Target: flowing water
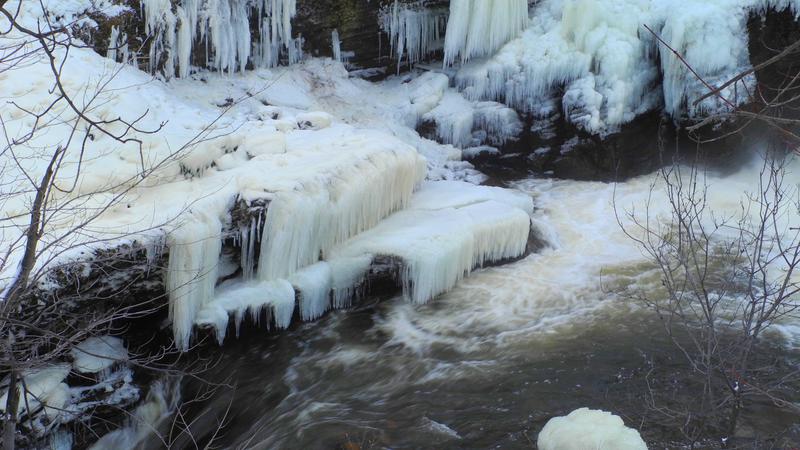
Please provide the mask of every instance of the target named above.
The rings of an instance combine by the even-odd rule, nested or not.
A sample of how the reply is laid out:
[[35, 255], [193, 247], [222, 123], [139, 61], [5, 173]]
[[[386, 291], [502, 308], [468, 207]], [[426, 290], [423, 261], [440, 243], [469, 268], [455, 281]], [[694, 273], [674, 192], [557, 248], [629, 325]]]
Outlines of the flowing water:
[[[192, 413], [205, 428], [213, 428], [213, 417], [225, 416], [225, 425], [216, 444], [221, 447], [322, 449], [335, 448], [533, 448], [537, 433], [549, 418], [585, 406], [610, 410], [623, 416], [630, 427], [638, 427], [645, 400], [639, 385], [656, 357], [664, 364], [684, 364], [665, 338], [660, 324], [646, 310], [616, 294], [629, 284], [654, 293], [661, 283], [641, 252], [621, 231], [614, 215], [613, 199], [620, 210], [641, 210], [651, 197], [652, 215], [669, 213], [659, 189], [650, 197], [653, 175], [618, 184], [531, 179], [513, 184], [533, 196], [537, 209], [533, 220], [547, 247], [514, 264], [477, 271], [451, 292], [424, 306], [414, 306], [397, 297], [367, 303], [353, 310], [333, 312], [317, 322], [305, 324], [281, 334], [251, 332], [226, 344], [219, 364], [206, 376], [214, 381], [227, 383], [236, 389], [220, 388], [202, 408]], [[797, 417], [773, 412], [767, 418], [756, 414], [745, 420], [760, 433], [781, 431]], [[758, 174], [750, 167], [737, 175], [709, 180], [729, 193], [742, 192]], [[738, 204], [736, 194], [711, 199], [715, 206], [728, 209]], [[669, 436], [644, 426], [646, 438], [667, 443]]]

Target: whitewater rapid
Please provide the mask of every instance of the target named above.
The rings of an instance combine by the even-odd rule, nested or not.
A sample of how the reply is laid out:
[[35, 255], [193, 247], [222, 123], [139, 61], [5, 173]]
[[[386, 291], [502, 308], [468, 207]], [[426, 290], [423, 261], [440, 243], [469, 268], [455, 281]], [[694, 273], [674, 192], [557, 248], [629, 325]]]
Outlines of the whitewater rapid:
[[[658, 321], [644, 308], [618, 294], [628, 285], [654, 293], [660, 286], [657, 270], [620, 228], [613, 211], [641, 211], [649, 198], [653, 217], [667, 217], [669, 210], [661, 187], [651, 174], [618, 184], [530, 178], [513, 184], [535, 200], [534, 224], [547, 246], [519, 262], [478, 271], [429, 304], [415, 305], [397, 298], [370, 301], [356, 309], [332, 312], [318, 322], [306, 324], [277, 336], [248, 336], [227, 344], [217, 377], [237, 383], [235, 416], [223, 444], [271, 448], [328, 448], [348, 442], [394, 447], [434, 445], [438, 448], [529, 448], [530, 430], [538, 430], [548, 418], [584, 406], [635, 414], [642, 400], [633, 396], [624, 382], [648, 365], [648, 355], [674, 352]], [[742, 193], [754, 187], [759, 167], [754, 163], [733, 174], [708, 174], [707, 183], [726, 195], [711, 195], [711, 206], [720, 211], [735, 212]], [[800, 165], [793, 161], [786, 176], [789, 186], [797, 186]], [[220, 409], [228, 400], [218, 399], [205, 409], [205, 413]], [[794, 333], [786, 332], [789, 342], [798, 342]], [[794, 328], [793, 321], [782, 325], [784, 331]]]

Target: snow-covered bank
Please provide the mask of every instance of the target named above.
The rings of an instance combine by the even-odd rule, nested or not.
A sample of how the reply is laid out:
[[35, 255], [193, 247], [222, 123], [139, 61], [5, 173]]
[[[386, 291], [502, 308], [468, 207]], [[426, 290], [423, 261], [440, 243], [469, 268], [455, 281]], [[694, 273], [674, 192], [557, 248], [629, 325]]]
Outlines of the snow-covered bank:
[[[459, 179], [479, 182], [482, 176], [460, 160], [460, 150], [421, 138], [413, 129], [423, 116], [436, 109], [446, 99], [447, 77], [435, 74], [406, 83], [401, 78], [379, 86], [349, 78], [339, 62], [317, 59], [289, 67], [231, 75], [203, 72], [164, 83], [130, 66], [117, 64], [86, 49], [73, 48], [68, 56], [57, 51], [56, 58], [65, 58], [61, 83], [71, 96], [84, 99], [88, 114], [98, 118], [143, 116], [134, 129], [137, 142], [120, 143], [101, 133], [80, 145], [68, 140], [71, 121], [81, 122], [70, 109], [60, 108], [49, 113], [60, 120], [50, 122], [25, 145], [41, 148], [65, 147], [64, 161], [55, 183], [75, 186], [54, 194], [45, 245], [53, 240], [52, 264], [83, 265], [89, 270], [94, 252], [123, 245], [144, 247], [154, 265], [165, 250], [169, 257], [163, 284], [170, 297], [170, 316], [178, 348], [188, 348], [197, 315], [209, 309], [237, 312], [270, 304], [281, 305], [278, 324], [284, 325], [294, 309], [294, 294], [285, 289], [293, 279], [301, 291], [310, 289], [299, 271], [323, 260], [331, 265], [337, 306], [345, 303], [367, 268], [346, 262], [381, 255], [402, 257], [407, 270], [402, 283], [412, 300], [422, 303], [448, 289], [473, 268], [488, 262], [519, 256], [525, 250], [529, 229], [530, 199], [495, 189], [479, 188], [466, 183], [427, 185], [416, 202], [412, 196], [423, 180]], [[47, 91], [51, 75], [46, 59], [33, 59], [0, 74], [0, 84], [12, 87], [7, 98], [28, 111], [41, 110], [56, 95]], [[45, 151], [22, 166], [11, 165], [16, 182], [3, 209], [6, 216], [19, 216], [18, 232], [22, 232], [29, 193], [19, 188], [28, 175], [38, 178], [48, 165]], [[217, 280], [238, 272], [243, 283], [262, 283], [273, 287], [246, 297], [225, 295], [215, 303]], [[3, 111], [7, 139], [20, 138], [32, 125], [30, 117], [15, 110]], [[63, 207], [86, 197], [103, 210], [80, 234], [69, 232], [90, 214]], [[233, 240], [241, 256], [238, 261], [220, 260], [224, 236], [239, 227], [239, 236]], [[243, 223], [233, 223], [230, 211], [241, 204], [262, 205], [258, 213]], [[464, 204], [454, 204], [441, 192], [463, 191]], [[325, 305], [305, 306], [307, 318], [315, 318]], [[56, 289], [61, 280], [48, 279], [39, 288]], [[489, 124], [507, 120], [504, 114], [496, 121], [488, 114], [482, 120]], [[304, 299], [328, 297], [317, 286], [315, 295]], [[21, 248], [16, 246], [11, 257], [19, 257]], [[142, 181], [137, 180], [144, 169], [149, 175]], [[10, 280], [13, 263], [3, 277]], [[16, 236], [6, 235], [9, 247]]]
[[[127, 364], [127, 350], [120, 339], [109, 336], [91, 337], [73, 348], [71, 363], [65, 362], [27, 371], [22, 374], [25, 384], [17, 386], [21, 414], [29, 419], [20, 424], [26, 435], [26, 441], [29, 445], [49, 435], [55, 440], [61, 436], [52, 434], [62, 425], [78, 421], [97, 408], [126, 408], [138, 401], [140, 396], [140, 387], [133, 382], [133, 372]], [[7, 404], [8, 388], [7, 383], [0, 391], [0, 412], [4, 413]], [[68, 442], [73, 439], [68, 435]]]

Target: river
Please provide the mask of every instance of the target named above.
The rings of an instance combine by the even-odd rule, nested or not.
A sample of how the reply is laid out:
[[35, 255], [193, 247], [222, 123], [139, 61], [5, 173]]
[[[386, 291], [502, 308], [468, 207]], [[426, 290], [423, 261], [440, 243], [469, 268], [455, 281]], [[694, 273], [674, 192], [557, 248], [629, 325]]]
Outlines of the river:
[[[549, 418], [585, 406], [609, 410], [622, 416], [630, 427], [641, 428], [646, 440], [668, 446], [677, 431], [643, 422], [649, 413], [644, 379], [654, 366], [682, 367], [686, 363], [669, 342], [659, 321], [646, 309], [618, 294], [627, 285], [655, 292], [660, 284], [657, 274], [634, 243], [621, 230], [614, 214], [614, 199], [619, 212], [641, 210], [650, 198], [653, 218], [670, 212], [657, 185], [650, 196], [653, 174], [618, 184], [530, 178], [510, 184], [532, 196], [537, 207], [533, 220], [546, 247], [520, 261], [475, 272], [452, 291], [423, 306], [415, 306], [398, 297], [367, 299], [354, 309], [332, 312], [318, 322], [299, 325], [287, 332], [275, 334], [251, 330], [239, 339], [228, 339], [217, 365], [204, 377], [235, 388], [217, 388], [211, 399], [190, 412], [207, 438], [217, 418], [225, 415], [225, 425], [215, 443], [222, 448], [352, 449], [387, 448], [533, 448], [537, 432]], [[781, 431], [798, 420], [796, 416], [767, 404], [756, 404], [744, 418], [744, 428], [764, 437]], [[728, 210], [738, 204], [737, 192], [742, 192], [758, 177], [756, 167], [748, 167], [733, 175], [709, 177], [709, 185], [728, 195], [711, 196], [712, 206]], [[792, 348], [792, 319], [781, 326], [782, 348]], [[692, 392], [676, 386], [676, 395], [690, 397]]]

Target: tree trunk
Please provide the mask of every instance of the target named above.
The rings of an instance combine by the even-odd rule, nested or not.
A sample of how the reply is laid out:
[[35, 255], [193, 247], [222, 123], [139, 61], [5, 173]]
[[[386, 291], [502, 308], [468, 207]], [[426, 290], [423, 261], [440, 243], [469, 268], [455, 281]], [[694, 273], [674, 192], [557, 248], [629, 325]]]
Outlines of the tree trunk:
[[16, 433], [18, 409], [19, 405], [18, 376], [16, 371], [12, 369], [9, 378], [9, 388], [5, 410], [5, 421], [3, 429], [3, 450], [14, 450]]
[[727, 441], [726, 442], [725, 448], [729, 448], [731, 443], [735, 436], [739, 418], [742, 407], [742, 401], [741, 394], [738, 389], [734, 393], [733, 403], [731, 409], [729, 420]]

